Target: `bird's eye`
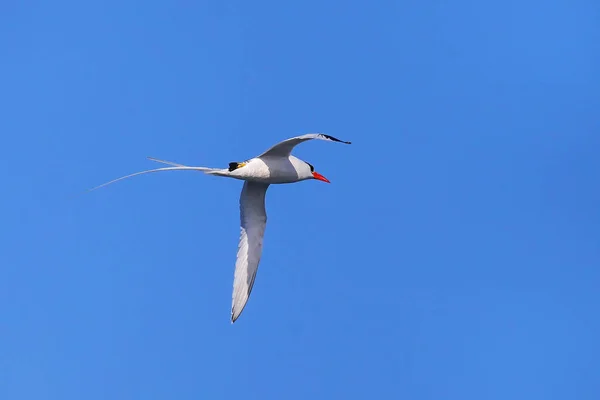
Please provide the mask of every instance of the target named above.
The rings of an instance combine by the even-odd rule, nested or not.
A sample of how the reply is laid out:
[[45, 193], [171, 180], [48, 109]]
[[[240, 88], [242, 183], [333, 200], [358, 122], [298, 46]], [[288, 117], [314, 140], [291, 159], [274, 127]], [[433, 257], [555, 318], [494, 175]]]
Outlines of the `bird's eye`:
[[314, 172], [314, 168], [312, 164], [308, 163], [307, 164], [309, 165], [311, 172]]

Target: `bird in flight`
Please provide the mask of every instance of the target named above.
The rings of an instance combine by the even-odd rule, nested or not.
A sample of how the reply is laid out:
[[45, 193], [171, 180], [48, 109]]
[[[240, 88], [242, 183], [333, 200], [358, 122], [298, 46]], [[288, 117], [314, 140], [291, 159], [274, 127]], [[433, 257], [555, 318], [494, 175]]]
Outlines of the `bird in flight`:
[[290, 154], [296, 145], [314, 139], [351, 144], [328, 135], [320, 133], [311, 133], [287, 139], [273, 146], [261, 154], [243, 162], [231, 162], [226, 169], [189, 166], [149, 157], [148, 159], [171, 166], [138, 172], [119, 178], [90, 189], [91, 191], [124, 179], [143, 174], [162, 171], [185, 170], [200, 171], [209, 175], [232, 178], [244, 181], [240, 197], [240, 216], [241, 230], [235, 267], [231, 311], [231, 323], [235, 322], [243, 311], [251, 293], [262, 253], [263, 239], [267, 218], [265, 207], [265, 196], [269, 185], [293, 183], [305, 180], [314, 179], [329, 183], [331, 182], [315, 170], [311, 164]]

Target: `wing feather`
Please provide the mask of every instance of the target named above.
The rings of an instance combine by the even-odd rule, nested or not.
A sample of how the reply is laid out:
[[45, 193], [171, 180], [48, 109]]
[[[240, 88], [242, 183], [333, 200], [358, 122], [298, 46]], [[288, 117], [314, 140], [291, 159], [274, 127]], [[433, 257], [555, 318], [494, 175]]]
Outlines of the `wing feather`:
[[235, 269], [232, 299], [231, 319], [232, 323], [236, 321], [245, 307], [253, 287], [262, 252], [263, 240], [267, 219], [265, 205], [266, 192], [269, 185], [265, 184], [245, 181], [240, 197], [240, 212], [241, 232]]
[[320, 133], [311, 133], [287, 139], [273, 146], [259, 156], [260, 157], [266, 156], [287, 157], [290, 155], [295, 146], [303, 142], [314, 139], [330, 141], [334, 142], [338, 142], [346, 144], [351, 144], [351, 142], [344, 141], [336, 138], [332, 136]]

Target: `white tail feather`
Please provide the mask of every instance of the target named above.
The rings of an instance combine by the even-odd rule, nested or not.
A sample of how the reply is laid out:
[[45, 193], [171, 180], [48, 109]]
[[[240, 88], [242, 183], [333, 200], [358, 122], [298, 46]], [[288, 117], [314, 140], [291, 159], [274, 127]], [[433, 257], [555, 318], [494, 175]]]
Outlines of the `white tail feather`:
[[165, 164], [173, 166], [183, 167], [187, 167], [186, 165], [175, 163], [170, 161], [162, 160], [151, 157], [147, 157], [148, 159], [156, 162]]
[[199, 171], [204, 172], [210, 174], [221, 170], [218, 169], [201, 167], [177, 166], [172, 167], [167, 167], [149, 170], [138, 172], [125, 176], [118, 178], [95, 187], [86, 191], [91, 192], [92, 191], [108, 185], [124, 179], [139, 175], [150, 173], [163, 171], [184, 170], [188, 170]]

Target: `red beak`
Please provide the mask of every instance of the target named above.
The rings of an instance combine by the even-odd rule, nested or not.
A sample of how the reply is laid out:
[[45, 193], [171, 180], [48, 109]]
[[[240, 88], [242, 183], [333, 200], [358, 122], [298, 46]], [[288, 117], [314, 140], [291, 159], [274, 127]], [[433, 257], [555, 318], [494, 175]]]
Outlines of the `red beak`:
[[330, 181], [322, 175], [316, 172], [311, 173], [313, 174], [314, 179], [320, 180], [327, 183], [330, 183]]

